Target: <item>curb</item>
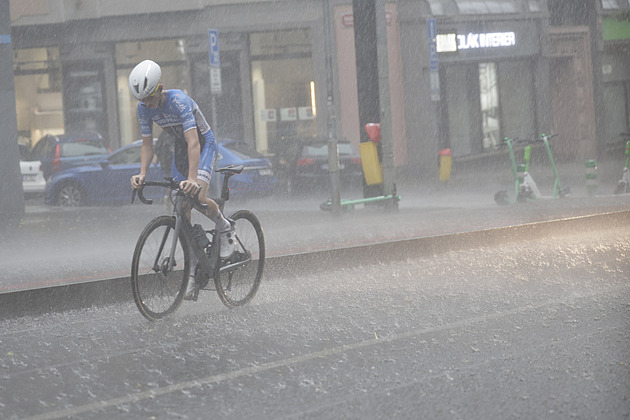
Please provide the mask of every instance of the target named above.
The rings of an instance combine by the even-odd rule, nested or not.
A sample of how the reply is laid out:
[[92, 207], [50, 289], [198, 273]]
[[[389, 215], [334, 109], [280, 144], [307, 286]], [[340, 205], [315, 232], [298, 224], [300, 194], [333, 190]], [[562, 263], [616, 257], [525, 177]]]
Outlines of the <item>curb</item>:
[[[623, 210], [591, 215], [581, 216], [482, 230], [410, 239], [381, 243], [272, 257], [267, 259], [265, 265], [264, 281], [285, 277], [294, 277], [308, 273], [317, 273], [335, 270], [344, 267], [367, 266], [406, 260], [411, 258], [426, 257], [447, 252], [488, 247], [517, 242], [528, 241], [549, 237], [569, 235], [573, 233], [613, 228], [620, 224], [627, 225], [630, 220], [630, 210]], [[133, 303], [129, 277], [119, 277], [84, 283], [50, 287], [39, 289], [0, 294], [0, 317], [11, 318], [26, 316], [35, 316], [51, 312], [74, 310], [123, 302]]]

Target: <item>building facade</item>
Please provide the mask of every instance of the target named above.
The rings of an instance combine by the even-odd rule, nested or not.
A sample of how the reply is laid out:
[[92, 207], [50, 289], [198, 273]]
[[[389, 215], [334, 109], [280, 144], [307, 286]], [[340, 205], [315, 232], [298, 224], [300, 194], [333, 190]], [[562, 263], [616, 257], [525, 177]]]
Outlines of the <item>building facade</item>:
[[[164, 86], [184, 89], [197, 101], [217, 136], [245, 140], [265, 155], [276, 156], [301, 141], [333, 135], [359, 143], [359, 134], [352, 0], [245, 0], [239, 1], [201, 0], [75, 1], [51, 0], [11, 1], [11, 28], [19, 137], [32, 145], [45, 134], [87, 130], [99, 131], [114, 148], [140, 139], [135, 113], [136, 102], [128, 93], [127, 76], [135, 64], [149, 57], [162, 65]], [[450, 148], [456, 160], [474, 159], [495, 154], [504, 137], [534, 137], [544, 132], [558, 132], [557, 153], [565, 159], [595, 158], [624, 131], [629, 131], [630, 60], [628, 22], [619, 17], [629, 8], [628, 0], [588, 0], [578, 9], [565, 0], [396, 0], [387, 3], [386, 9], [389, 76], [395, 165], [413, 172], [434, 172], [438, 149]], [[210, 29], [218, 32], [220, 77], [210, 71]], [[435, 39], [431, 38], [430, 26], [435, 24]]]

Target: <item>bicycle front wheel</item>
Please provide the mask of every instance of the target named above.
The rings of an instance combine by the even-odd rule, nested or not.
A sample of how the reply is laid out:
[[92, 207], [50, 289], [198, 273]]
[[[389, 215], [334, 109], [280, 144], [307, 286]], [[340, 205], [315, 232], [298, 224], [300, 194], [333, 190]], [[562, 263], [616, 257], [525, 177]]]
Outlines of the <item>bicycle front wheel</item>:
[[234, 253], [215, 277], [215, 286], [220, 299], [227, 307], [234, 308], [245, 304], [253, 298], [259, 288], [263, 272], [265, 257], [265, 246], [262, 228], [258, 219], [254, 214], [246, 210], [239, 210], [229, 217], [235, 221], [235, 231], [236, 245]]
[[175, 219], [169, 216], [160, 216], [150, 222], [141, 234], [136, 246], [133, 257], [131, 275], [132, 288], [134, 300], [141, 314], [152, 321], [165, 317], [175, 311], [181, 303], [186, 289], [190, 269], [187, 240], [181, 232], [172, 253]]

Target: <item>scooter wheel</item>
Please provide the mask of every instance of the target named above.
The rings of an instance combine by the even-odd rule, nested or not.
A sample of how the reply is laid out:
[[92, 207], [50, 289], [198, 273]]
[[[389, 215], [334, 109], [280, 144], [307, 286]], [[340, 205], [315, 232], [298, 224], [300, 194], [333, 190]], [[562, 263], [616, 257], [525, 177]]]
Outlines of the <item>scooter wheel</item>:
[[500, 206], [508, 205], [509, 203], [507, 195], [507, 191], [503, 190], [496, 193], [495, 192], [494, 198], [495, 202]]
[[620, 181], [617, 185], [615, 189], [614, 194], [622, 194], [626, 192], [628, 184]]

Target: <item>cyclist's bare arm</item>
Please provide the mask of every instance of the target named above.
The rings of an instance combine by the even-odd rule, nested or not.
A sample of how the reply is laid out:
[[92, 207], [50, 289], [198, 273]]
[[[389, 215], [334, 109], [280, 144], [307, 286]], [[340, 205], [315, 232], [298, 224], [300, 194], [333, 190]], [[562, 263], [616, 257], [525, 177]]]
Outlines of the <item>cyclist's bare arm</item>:
[[153, 139], [149, 136], [143, 136], [141, 150], [140, 154], [141, 158], [141, 170], [139, 174], [132, 176], [131, 181], [132, 188], [136, 189], [140, 187], [145, 178], [150, 165], [153, 158]]

